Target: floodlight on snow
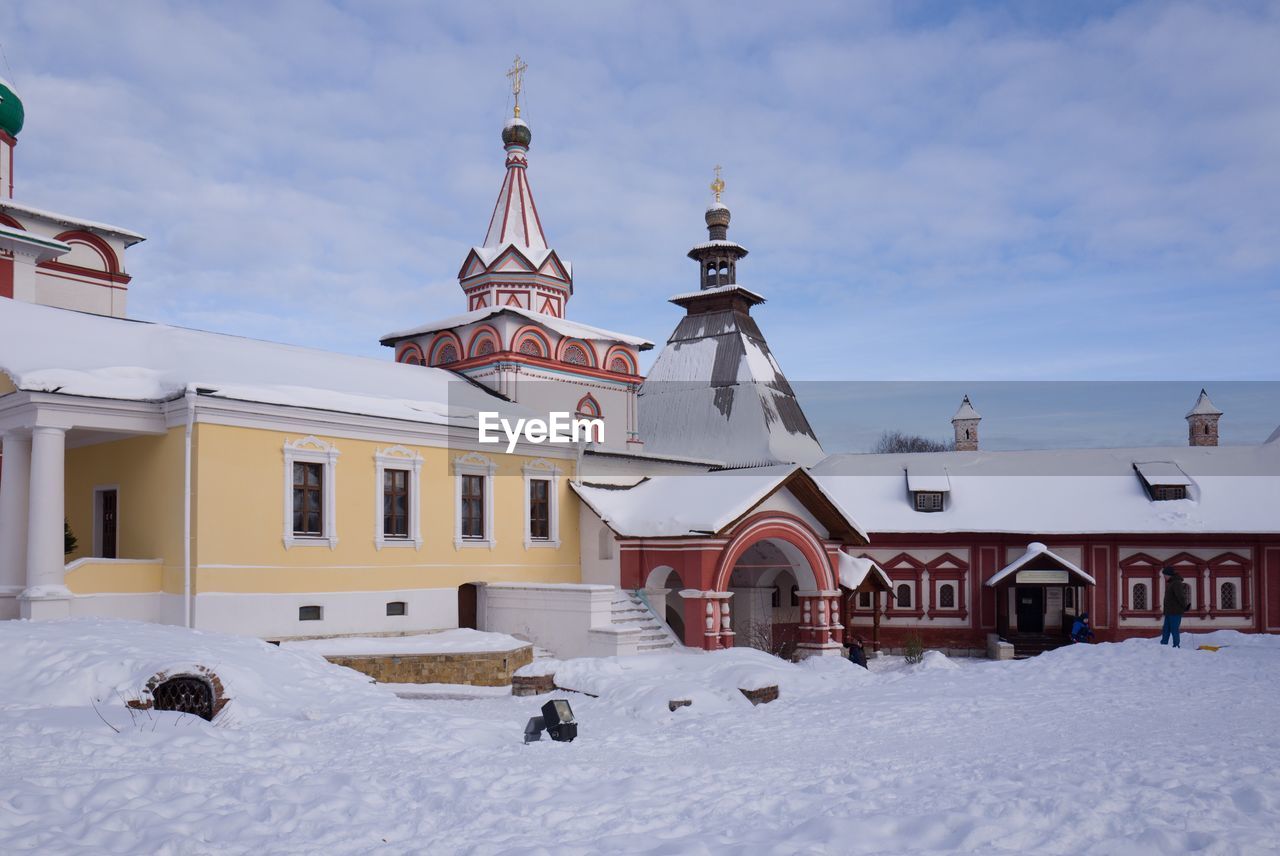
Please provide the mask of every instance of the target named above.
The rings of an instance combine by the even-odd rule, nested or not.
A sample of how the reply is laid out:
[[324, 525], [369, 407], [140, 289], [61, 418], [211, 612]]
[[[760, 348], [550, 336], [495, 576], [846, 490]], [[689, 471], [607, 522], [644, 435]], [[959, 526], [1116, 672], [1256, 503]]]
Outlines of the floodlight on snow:
[[546, 702], [542, 707], [542, 716], [531, 717], [525, 728], [524, 743], [540, 741], [542, 732], [546, 730], [554, 741], [571, 742], [577, 735], [577, 725], [570, 706], [566, 699], [559, 699]]

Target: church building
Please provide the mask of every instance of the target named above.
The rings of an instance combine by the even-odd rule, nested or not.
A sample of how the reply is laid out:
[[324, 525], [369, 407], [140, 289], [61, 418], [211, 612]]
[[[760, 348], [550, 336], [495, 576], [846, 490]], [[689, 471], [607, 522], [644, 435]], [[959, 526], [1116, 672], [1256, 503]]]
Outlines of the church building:
[[[747, 248], [729, 238], [731, 215], [718, 171], [691, 258], [689, 287], [666, 288], [674, 328], [646, 376], [641, 365], [651, 340], [573, 319], [574, 267], [548, 240], [529, 179], [532, 130], [520, 114], [520, 62], [512, 69], [515, 112], [501, 129], [506, 169], [481, 242], [461, 253], [457, 313], [381, 335], [387, 359], [369, 359], [127, 319], [124, 255], [141, 235], [13, 202], [13, 155], [26, 113], [11, 85], [0, 87], [0, 619], [110, 616], [281, 639], [335, 635], [412, 633], [463, 626], [518, 634], [564, 657], [749, 646], [800, 656], [838, 656], [851, 633], [895, 649], [916, 636], [927, 646], [969, 653], [1004, 650], [1026, 655], [1061, 643], [1069, 622], [1087, 610], [1102, 640], [1151, 635], [1158, 629], [1164, 566], [1174, 567], [1192, 584], [1193, 604], [1183, 628], [1280, 632], [1280, 430], [1258, 445], [1218, 445], [1221, 413], [1204, 390], [1186, 415], [1189, 443], [1184, 447], [995, 451], [981, 447], [979, 410], [967, 396], [953, 418], [953, 451], [909, 454], [827, 454], [762, 330], [770, 288], [750, 281]], [[481, 442], [482, 413], [517, 421], [555, 413], [603, 420], [604, 436], [567, 444]]]

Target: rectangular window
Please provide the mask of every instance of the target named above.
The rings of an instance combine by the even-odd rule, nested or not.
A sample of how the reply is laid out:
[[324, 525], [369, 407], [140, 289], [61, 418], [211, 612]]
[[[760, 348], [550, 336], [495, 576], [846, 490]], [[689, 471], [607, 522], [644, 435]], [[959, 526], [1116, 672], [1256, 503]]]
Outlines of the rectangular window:
[[464, 540], [482, 540], [486, 537], [485, 524], [485, 477], [480, 475], [463, 475], [461, 489], [461, 535]]
[[921, 491], [915, 492], [915, 507], [917, 511], [926, 512], [941, 511], [943, 506], [943, 496], [941, 492]]
[[872, 596], [871, 592], [859, 592], [858, 607], [862, 609], [870, 609], [872, 606]]
[[324, 476], [323, 463], [293, 462], [293, 532], [295, 536], [312, 537], [320, 537], [324, 535], [323, 519], [323, 480]]
[[532, 479], [528, 481], [530, 494], [529, 499], [530, 518], [529, 523], [530, 539], [535, 540], [550, 540], [550, 481], [545, 479]]
[[407, 613], [407, 606], [406, 602], [400, 601], [386, 603], [386, 616], [405, 616]]
[[410, 493], [410, 474], [409, 470], [385, 469], [383, 476], [383, 534], [385, 538], [407, 539], [409, 535]]
[[1156, 501], [1179, 500], [1186, 499], [1186, 485], [1157, 485], [1152, 488], [1152, 498]]
[[322, 607], [318, 605], [299, 606], [299, 621], [322, 620]]

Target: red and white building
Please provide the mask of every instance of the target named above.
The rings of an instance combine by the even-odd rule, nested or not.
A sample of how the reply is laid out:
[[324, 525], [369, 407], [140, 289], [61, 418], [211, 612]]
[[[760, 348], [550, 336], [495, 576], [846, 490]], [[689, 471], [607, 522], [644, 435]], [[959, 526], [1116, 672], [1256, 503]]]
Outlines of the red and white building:
[[527, 176], [531, 131], [518, 116], [509, 120], [501, 133], [506, 153], [506, 172], [483, 244], [468, 251], [458, 275], [468, 312], [383, 336], [381, 344], [394, 348], [398, 362], [449, 368], [537, 412], [564, 412], [605, 420], [605, 449], [640, 452], [636, 394], [643, 379], [639, 372], [639, 352], [653, 347], [646, 339], [567, 320], [567, 307], [574, 288], [572, 263], [561, 258], [547, 241]]

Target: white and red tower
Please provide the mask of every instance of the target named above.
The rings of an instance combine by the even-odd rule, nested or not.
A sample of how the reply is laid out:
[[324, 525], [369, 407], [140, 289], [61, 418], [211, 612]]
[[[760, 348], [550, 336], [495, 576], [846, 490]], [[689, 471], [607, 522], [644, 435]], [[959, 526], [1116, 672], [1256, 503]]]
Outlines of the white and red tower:
[[546, 237], [528, 179], [528, 154], [532, 136], [529, 126], [520, 116], [519, 95], [523, 64], [518, 60], [511, 73], [516, 101], [513, 115], [502, 128], [506, 172], [482, 245], [470, 248], [457, 275], [468, 308], [465, 314], [385, 335], [380, 343], [395, 349], [398, 362], [448, 368], [538, 412], [568, 412], [605, 420], [605, 449], [637, 451], [640, 447], [636, 393], [644, 379], [639, 373], [639, 352], [653, 347], [643, 338], [569, 321], [565, 310], [573, 291], [573, 267], [559, 256]]

